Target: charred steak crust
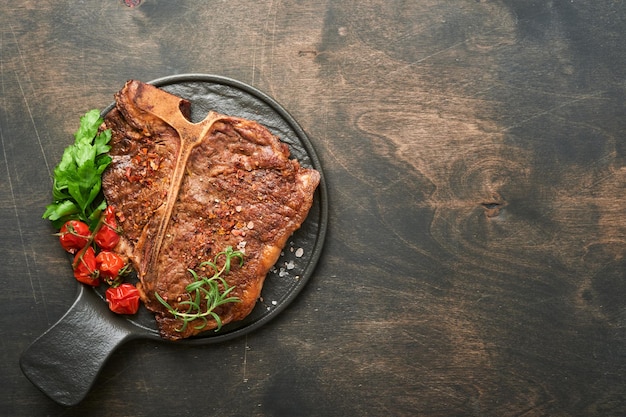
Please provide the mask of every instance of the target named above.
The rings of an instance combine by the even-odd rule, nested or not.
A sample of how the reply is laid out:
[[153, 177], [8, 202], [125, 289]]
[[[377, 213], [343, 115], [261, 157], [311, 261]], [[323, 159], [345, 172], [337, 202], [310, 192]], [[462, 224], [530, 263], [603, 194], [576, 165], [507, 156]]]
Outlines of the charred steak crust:
[[106, 116], [103, 128], [112, 129], [111, 152], [112, 162], [103, 175], [103, 190], [108, 203], [117, 207], [123, 237], [115, 250], [131, 260], [140, 280], [138, 285], [144, 305], [155, 314], [161, 337], [171, 340], [185, 338], [215, 328], [218, 324], [211, 320], [201, 329], [195, 329], [201, 321], [191, 323], [181, 332], [182, 322], [174, 317], [155, 297], [155, 291], [173, 307], [187, 298], [185, 288], [193, 280], [187, 268], [195, 270], [201, 262], [209, 260], [229, 246], [245, 253], [245, 261], [242, 267], [234, 266], [225, 278], [241, 302], [225, 304], [216, 311], [224, 324], [244, 318], [252, 311], [260, 295], [265, 277], [278, 258], [290, 235], [299, 228], [309, 212], [321, 176], [316, 170], [301, 167], [298, 161], [290, 159], [288, 147], [263, 126], [253, 121], [211, 112], [201, 123], [189, 122], [190, 103], [148, 84], [131, 80], [115, 95], [116, 105]]

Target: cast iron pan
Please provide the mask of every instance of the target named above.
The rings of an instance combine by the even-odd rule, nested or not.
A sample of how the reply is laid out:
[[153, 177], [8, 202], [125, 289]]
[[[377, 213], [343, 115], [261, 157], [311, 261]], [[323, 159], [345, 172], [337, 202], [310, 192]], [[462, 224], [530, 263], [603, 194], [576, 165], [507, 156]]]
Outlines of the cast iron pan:
[[[316, 168], [322, 175], [310, 213], [300, 229], [293, 234], [276, 265], [266, 278], [261, 297], [251, 314], [242, 321], [226, 325], [218, 332], [209, 331], [197, 337], [175, 342], [165, 342], [189, 345], [217, 343], [239, 337], [260, 327], [276, 316], [293, 301], [311, 276], [322, 250], [327, 226], [327, 190], [320, 164], [313, 148], [306, 135], [294, 119], [276, 101], [252, 87], [231, 79], [210, 75], [190, 74], [160, 78], [150, 83], [178, 96], [190, 100], [192, 104], [192, 122], [199, 122], [212, 110], [225, 114], [254, 120], [264, 125], [289, 146], [292, 157], [298, 159], [302, 166]], [[96, 289], [78, 284], [77, 298], [64, 316], [25, 350], [20, 359], [21, 369], [31, 382], [56, 402], [65, 405], [76, 405], [86, 396], [105, 362], [115, 349], [128, 340], [142, 338], [160, 340], [153, 315], [142, 306], [135, 316], [121, 316], [110, 312], [103, 296], [104, 289]], [[103, 111], [104, 115], [113, 108], [113, 104]]]

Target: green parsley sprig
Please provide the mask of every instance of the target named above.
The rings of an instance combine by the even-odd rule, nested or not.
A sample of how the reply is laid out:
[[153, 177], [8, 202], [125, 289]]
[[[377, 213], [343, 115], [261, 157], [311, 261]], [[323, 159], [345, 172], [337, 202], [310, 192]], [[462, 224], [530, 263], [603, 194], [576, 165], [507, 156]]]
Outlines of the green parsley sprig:
[[[187, 285], [185, 289], [188, 293], [188, 299], [178, 303], [179, 307], [186, 308], [182, 311], [173, 307], [156, 292], [154, 297], [177, 319], [182, 320], [183, 325], [175, 331], [182, 332], [186, 329], [188, 324], [194, 320], [201, 319], [201, 323], [193, 327], [198, 330], [202, 329], [208, 324], [208, 318], [213, 318], [217, 324], [216, 332], [220, 330], [222, 326], [221, 318], [214, 310], [219, 306], [227, 303], [240, 302], [240, 298], [228, 295], [236, 288], [228, 285], [223, 276], [229, 273], [233, 260], [238, 259], [240, 267], [244, 264], [243, 253], [239, 251], [235, 251], [229, 246], [223, 251], [217, 254], [212, 262], [208, 261], [203, 262], [198, 266], [202, 269], [210, 268], [214, 274], [210, 277], [199, 275], [194, 269], [188, 269], [194, 281]], [[218, 267], [218, 260], [224, 256], [224, 263], [222, 267]]]
[[94, 109], [87, 112], [80, 120], [80, 127], [74, 135], [76, 141], [64, 150], [61, 160], [54, 170], [53, 189], [53, 203], [46, 207], [43, 218], [51, 220], [55, 227], [60, 228], [67, 220], [78, 219], [90, 224], [99, 217], [100, 212], [107, 206], [101, 191], [101, 178], [102, 174], [111, 161], [111, 157], [107, 154], [110, 149], [111, 130], [108, 129], [98, 133], [99, 128], [103, 121], [98, 110]]

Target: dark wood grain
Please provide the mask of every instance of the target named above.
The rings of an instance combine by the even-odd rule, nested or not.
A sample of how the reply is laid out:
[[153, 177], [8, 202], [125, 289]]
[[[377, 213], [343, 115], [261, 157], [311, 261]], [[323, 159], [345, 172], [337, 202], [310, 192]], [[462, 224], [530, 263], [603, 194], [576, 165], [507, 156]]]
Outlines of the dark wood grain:
[[[0, 172], [0, 241], [2, 252], [0, 410], [10, 416], [206, 415], [303, 416], [385, 415], [428, 416], [620, 416], [626, 414], [626, 288], [625, 137], [626, 9], [619, 1], [460, 0], [362, 1], [173, 2], [152, 0], [129, 2], [85, 0], [5, 2], [0, 13], [0, 143], [3, 157]], [[25, 379], [17, 366], [20, 353], [67, 310], [76, 295], [70, 268], [41, 214], [50, 197], [50, 173], [77, 126], [78, 117], [90, 108], [104, 108], [128, 78], [147, 80], [178, 73], [211, 73], [235, 78], [267, 92], [291, 112], [309, 135], [322, 160], [329, 188], [330, 226], [325, 249], [313, 279], [296, 301], [278, 318], [251, 335], [219, 345], [192, 347], [146, 341], [133, 341], [114, 352], [85, 402], [68, 410], [51, 402]]]

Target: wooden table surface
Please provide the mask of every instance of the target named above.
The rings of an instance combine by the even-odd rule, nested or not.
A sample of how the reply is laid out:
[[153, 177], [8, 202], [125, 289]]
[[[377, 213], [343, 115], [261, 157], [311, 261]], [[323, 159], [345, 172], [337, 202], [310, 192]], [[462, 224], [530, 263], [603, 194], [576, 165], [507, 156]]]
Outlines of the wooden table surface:
[[[626, 415], [626, 75], [626, 3], [615, 0], [463, 0], [169, 1], [162, 0], [4, 1], [0, 7], [0, 246], [2, 251], [0, 305], [0, 414], [10, 416], [622, 416]], [[329, 189], [329, 228], [320, 262], [305, 289], [281, 315], [253, 333], [218, 345], [186, 346], [142, 339], [126, 343], [111, 355], [88, 396], [74, 408], [57, 405], [28, 381], [17, 365], [22, 352], [67, 311], [77, 294], [70, 266], [42, 213], [51, 198], [51, 174], [85, 110], [106, 107], [127, 79], [149, 80], [183, 73], [206, 73], [234, 78], [262, 90], [283, 105], [304, 128], [320, 157]]]

